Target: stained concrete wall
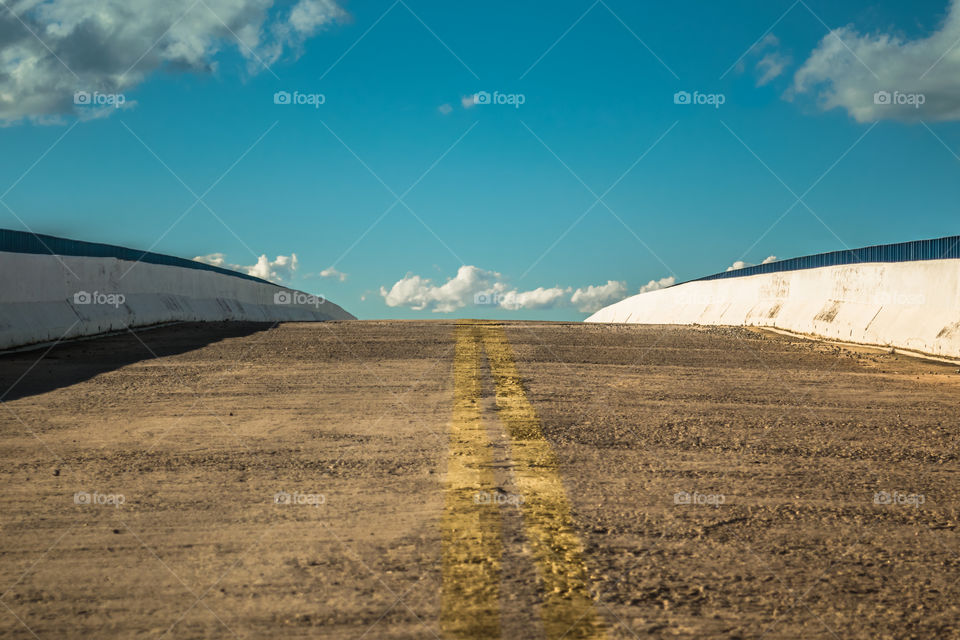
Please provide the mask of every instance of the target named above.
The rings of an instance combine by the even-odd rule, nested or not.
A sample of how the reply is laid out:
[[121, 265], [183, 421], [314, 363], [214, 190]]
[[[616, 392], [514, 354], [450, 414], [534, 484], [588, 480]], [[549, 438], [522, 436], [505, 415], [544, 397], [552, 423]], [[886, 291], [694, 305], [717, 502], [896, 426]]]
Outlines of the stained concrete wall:
[[334, 303], [261, 281], [205, 270], [115, 259], [8, 252], [0, 252], [0, 349], [176, 321], [319, 321], [355, 319]]
[[684, 283], [668, 288], [637, 295], [602, 309], [588, 318], [587, 322], [669, 324], [737, 325], [774, 327], [794, 332], [864, 344], [898, 347], [941, 356], [960, 357], [960, 259], [945, 259], [887, 263], [873, 263], [826, 267]]

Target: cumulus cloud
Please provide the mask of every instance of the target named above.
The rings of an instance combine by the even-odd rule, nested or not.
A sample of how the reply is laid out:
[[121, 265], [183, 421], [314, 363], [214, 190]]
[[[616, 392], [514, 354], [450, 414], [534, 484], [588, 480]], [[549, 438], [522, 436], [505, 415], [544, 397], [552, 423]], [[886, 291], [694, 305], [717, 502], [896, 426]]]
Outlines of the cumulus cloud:
[[[726, 270], [727, 272], [742, 269], [747, 267], [756, 266], [752, 263], [749, 263], [741, 260], [737, 260], [730, 266]], [[761, 262], [761, 264], [766, 264], [777, 261], [779, 259], [774, 255], [770, 255]]]
[[559, 308], [572, 306], [582, 311], [594, 311], [624, 296], [626, 289], [625, 283], [610, 281], [606, 284], [575, 289], [561, 286], [543, 287], [522, 291], [510, 286], [500, 273], [465, 264], [459, 268], [457, 274], [442, 284], [435, 284], [431, 279], [412, 274], [408, 274], [389, 288], [381, 286], [380, 293], [388, 307], [406, 307], [416, 310], [428, 310], [439, 313], [448, 313], [469, 305], [490, 305], [510, 310]]
[[388, 289], [381, 287], [380, 292], [388, 306], [393, 307], [403, 306], [418, 310], [430, 309], [435, 312], [450, 312], [474, 302], [475, 296], [492, 296], [505, 292], [506, 286], [500, 281], [502, 276], [498, 273], [469, 265], [464, 265], [459, 268], [456, 276], [450, 279], [443, 285], [434, 285], [431, 279], [412, 274], [408, 274]]
[[319, 272], [319, 276], [323, 278], [327, 278], [336, 279], [342, 282], [346, 281], [348, 274], [339, 271], [333, 267], [329, 267]]
[[822, 40], [794, 76], [793, 88], [785, 95], [789, 99], [798, 94], [814, 93], [822, 110], [844, 108], [857, 122], [873, 122], [881, 120], [917, 121], [922, 119], [943, 121], [960, 119], [960, 31], [960, 0], [952, 0], [948, 14], [938, 29], [926, 37], [909, 40], [887, 33], [861, 34], [852, 26], [835, 29]]
[[207, 255], [194, 257], [193, 260], [218, 267], [230, 268], [225, 264], [225, 254], [221, 253], [212, 253]]
[[[246, 59], [249, 71], [255, 72], [277, 61], [287, 50], [297, 55], [305, 39], [347, 14], [332, 0], [297, 0], [291, 8], [273, 8], [274, 0], [162, 0], [21, 0], [7, 2], [0, 15], [0, 124], [8, 125], [28, 119], [40, 123], [57, 122], [62, 115], [77, 112], [83, 119], [114, 112], [96, 101], [96, 96], [122, 94], [143, 82], [148, 75], [162, 68], [171, 72], [215, 72], [219, 53], [234, 48]], [[76, 92], [87, 92], [92, 98], [79, 104], [74, 101]]]
[[612, 303], [624, 298], [626, 294], [626, 284], [618, 281], [609, 280], [605, 285], [591, 285], [585, 288], [578, 288], [571, 297], [571, 303], [577, 307], [579, 311], [592, 313]]
[[223, 253], [214, 253], [193, 258], [196, 261], [233, 270], [266, 280], [279, 283], [284, 283], [290, 280], [298, 267], [298, 260], [295, 253], [289, 256], [279, 255], [272, 262], [265, 254], [258, 257], [256, 264], [247, 266], [228, 263]]
[[[319, 28], [333, 21], [344, 17], [345, 13], [333, 0], [301, 0], [292, 9], [287, 23], [292, 30], [303, 37], [309, 37]], [[278, 26], [281, 30], [286, 28], [282, 22]]]
[[665, 277], [658, 280], [651, 280], [646, 284], [639, 288], [639, 292], [641, 294], [675, 285], [675, 277], [671, 276]]
[[509, 291], [499, 296], [499, 303], [501, 307], [511, 310], [528, 309], [542, 309], [553, 308], [563, 302], [572, 289], [556, 287], [548, 288], [539, 287], [533, 290], [520, 292], [516, 291]]
[[727, 267], [726, 271], [730, 271], [742, 269], [753, 265], [751, 263], [747, 263], [741, 260], [736, 260], [731, 266]]
[[249, 275], [276, 282], [285, 282], [289, 280], [297, 269], [298, 263], [296, 253], [289, 256], [278, 255], [274, 261], [270, 261], [265, 254], [259, 257], [255, 265], [248, 267], [244, 267]]

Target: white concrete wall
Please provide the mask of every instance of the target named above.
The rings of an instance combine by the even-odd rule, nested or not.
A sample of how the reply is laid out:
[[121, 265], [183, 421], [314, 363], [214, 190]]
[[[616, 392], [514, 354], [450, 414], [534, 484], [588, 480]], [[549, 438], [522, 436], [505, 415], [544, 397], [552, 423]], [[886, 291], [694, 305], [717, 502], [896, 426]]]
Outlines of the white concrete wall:
[[588, 318], [586, 322], [768, 326], [800, 333], [864, 344], [898, 347], [930, 354], [954, 357], [960, 356], [960, 259], [892, 263], [873, 263], [800, 270], [687, 283], [664, 289], [637, 295], [602, 309]]
[[[318, 321], [355, 319], [333, 302], [275, 304], [275, 293], [289, 291], [275, 285], [205, 270], [133, 262], [111, 258], [97, 258], [0, 252], [0, 349], [175, 321]], [[101, 298], [86, 304], [74, 299], [78, 292], [97, 293]]]

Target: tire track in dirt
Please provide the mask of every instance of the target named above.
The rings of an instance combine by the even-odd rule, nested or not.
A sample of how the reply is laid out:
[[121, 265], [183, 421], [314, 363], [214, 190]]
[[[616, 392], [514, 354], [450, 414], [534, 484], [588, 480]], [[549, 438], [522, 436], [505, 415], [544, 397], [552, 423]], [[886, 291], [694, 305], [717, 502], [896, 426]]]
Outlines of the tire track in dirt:
[[443, 520], [443, 588], [441, 627], [445, 636], [456, 638], [489, 638], [500, 637], [500, 592], [501, 522], [497, 504], [478, 502], [477, 496], [494, 485], [493, 458], [492, 446], [481, 419], [481, 363], [482, 350], [479, 327], [461, 323], [455, 330], [456, 343], [453, 368], [454, 380], [454, 403], [450, 431], [450, 448], [445, 489], [445, 510]]
[[500, 418], [505, 423], [511, 439], [511, 452], [517, 484], [525, 498], [522, 506], [524, 531], [533, 551], [544, 599], [540, 610], [547, 639], [604, 638], [605, 634], [590, 592], [583, 547], [574, 527], [569, 501], [557, 468], [556, 456], [549, 442], [544, 438], [540, 421], [521, 384], [513, 353], [501, 325], [483, 325], [483, 342], [496, 387], [496, 401]]
[[543, 435], [540, 422], [521, 385], [510, 346], [500, 325], [462, 322], [455, 328], [456, 346], [454, 362], [455, 395], [450, 434], [450, 453], [446, 484], [446, 505], [443, 523], [443, 599], [441, 628], [449, 638], [492, 638], [500, 636], [499, 596], [501, 583], [502, 524], [497, 503], [477, 500], [477, 496], [495, 486], [492, 444], [485, 431], [481, 415], [481, 381], [482, 353], [485, 349], [494, 383], [498, 414], [509, 435], [513, 474], [522, 496], [523, 532], [532, 550], [543, 598], [540, 610], [545, 635], [549, 640], [599, 638], [605, 637], [590, 591], [583, 556], [583, 546], [574, 529], [569, 502], [558, 472], [554, 451]]

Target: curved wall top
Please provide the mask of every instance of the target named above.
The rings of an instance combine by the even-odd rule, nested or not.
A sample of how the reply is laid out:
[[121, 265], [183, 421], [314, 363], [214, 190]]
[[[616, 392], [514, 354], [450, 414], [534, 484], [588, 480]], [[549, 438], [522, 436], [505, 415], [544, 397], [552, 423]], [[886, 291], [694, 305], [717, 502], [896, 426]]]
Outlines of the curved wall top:
[[960, 236], [949, 236], [941, 238], [871, 246], [855, 249], [849, 249], [805, 256], [772, 262], [718, 273], [688, 281], [693, 282], [815, 268], [871, 263], [905, 262], [960, 258]]
[[0, 229], [0, 251], [18, 253], [84, 257], [93, 258], [112, 258], [129, 261], [211, 271], [267, 284], [274, 284], [262, 279], [220, 267], [183, 258], [100, 243], [95, 243], [15, 230]]
[[878, 246], [813, 255], [715, 274], [654, 291], [634, 295], [597, 311], [585, 321], [654, 324], [689, 324], [775, 327], [799, 333], [860, 343], [907, 349], [940, 356], [960, 357], [960, 236]]
[[85, 242], [12, 230], [0, 230], [0, 350], [177, 321], [244, 321], [269, 322], [351, 320], [353, 316], [325, 298], [289, 289], [265, 280], [219, 267], [177, 257], [104, 244]]

